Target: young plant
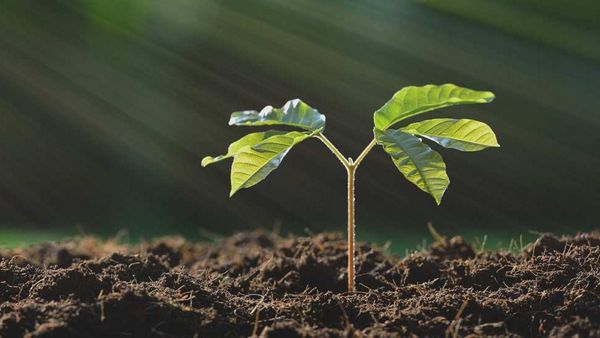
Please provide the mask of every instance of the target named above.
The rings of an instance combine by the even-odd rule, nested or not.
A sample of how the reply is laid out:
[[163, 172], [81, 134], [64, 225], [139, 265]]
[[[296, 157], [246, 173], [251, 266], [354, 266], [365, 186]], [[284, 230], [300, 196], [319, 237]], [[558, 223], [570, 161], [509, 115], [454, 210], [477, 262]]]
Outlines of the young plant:
[[435, 109], [462, 104], [488, 103], [494, 99], [494, 93], [487, 91], [477, 91], [450, 84], [417, 87], [411, 86], [403, 88], [394, 94], [392, 98], [374, 113], [374, 137], [356, 159], [344, 156], [324, 134], [326, 117], [299, 99], [290, 100], [279, 109], [268, 105], [260, 111], [250, 110], [231, 113], [229, 125], [246, 126], [267, 126], [276, 125], [296, 127], [298, 131], [271, 130], [249, 134], [230, 144], [226, 154], [215, 157], [205, 157], [202, 161], [203, 167], [232, 157], [230, 197], [241, 189], [251, 187], [263, 180], [280, 165], [282, 160], [292, 147], [310, 138], [318, 138], [339, 160], [347, 171], [348, 291], [354, 292], [355, 218], [354, 182], [357, 168], [376, 144], [380, 145], [406, 179], [433, 197], [438, 206], [450, 182], [446, 172], [446, 167], [441, 155], [422, 142], [423, 137], [444, 147], [464, 151], [477, 151], [490, 147], [499, 147], [494, 132], [487, 124], [474, 120], [441, 118], [417, 122], [398, 128], [394, 126], [406, 119]]

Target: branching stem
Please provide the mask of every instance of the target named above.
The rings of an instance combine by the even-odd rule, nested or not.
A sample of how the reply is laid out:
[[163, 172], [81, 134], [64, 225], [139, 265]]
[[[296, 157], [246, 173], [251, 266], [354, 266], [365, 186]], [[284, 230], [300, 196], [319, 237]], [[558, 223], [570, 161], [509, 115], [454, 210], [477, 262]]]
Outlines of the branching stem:
[[355, 176], [356, 170], [360, 164], [376, 144], [375, 138], [369, 143], [355, 160], [351, 158], [346, 158], [332, 142], [323, 134], [320, 133], [314, 136], [323, 142], [327, 147], [340, 161], [346, 169], [347, 173], [347, 199], [348, 211], [347, 226], [348, 236], [347, 240], [348, 250], [348, 263], [347, 267], [348, 271], [348, 292], [353, 293], [355, 290]]

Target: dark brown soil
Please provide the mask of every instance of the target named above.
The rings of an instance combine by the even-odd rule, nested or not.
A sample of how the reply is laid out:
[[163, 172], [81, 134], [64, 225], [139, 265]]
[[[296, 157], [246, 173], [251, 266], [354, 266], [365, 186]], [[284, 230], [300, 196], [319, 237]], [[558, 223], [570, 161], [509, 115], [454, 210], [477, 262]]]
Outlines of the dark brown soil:
[[435, 243], [429, 253], [418, 252], [401, 259], [387, 254], [365, 242], [358, 245], [357, 276], [358, 292], [351, 294], [344, 293], [346, 282], [344, 237], [333, 234], [320, 234], [310, 238], [295, 237], [283, 238], [269, 232], [251, 232], [230, 237], [215, 245], [189, 243], [180, 238], [168, 238], [130, 247], [111, 242], [99, 242], [92, 238], [0, 251], [0, 337], [228, 337], [396, 337], [415, 336], [448, 337], [467, 336], [538, 337], [600, 337], [600, 233], [561, 238], [545, 235], [519, 253], [475, 252], [471, 246], [459, 237]]

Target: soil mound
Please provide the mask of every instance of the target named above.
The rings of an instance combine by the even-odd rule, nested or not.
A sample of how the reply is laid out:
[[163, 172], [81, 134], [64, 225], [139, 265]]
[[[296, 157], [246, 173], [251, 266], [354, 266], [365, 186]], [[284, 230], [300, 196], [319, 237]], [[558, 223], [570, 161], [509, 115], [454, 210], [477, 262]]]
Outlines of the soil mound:
[[274, 233], [255, 231], [229, 237], [216, 244], [197, 244], [174, 236], [132, 246], [86, 238], [0, 251], [0, 337], [248, 337], [457, 337], [461, 336], [534, 337], [600, 337], [600, 234], [596, 233], [559, 238], [546, 233], [520, 253], [498, 252], [477, 252], [462, 238], [440, 239], [429, 252], [416, 252], [402, 259], [390, 255], [367, 243], [357, 244], [357, 293], [345, 294], [345, 239], [341, 235], [325, 233], [309, 237], [281, 237]]

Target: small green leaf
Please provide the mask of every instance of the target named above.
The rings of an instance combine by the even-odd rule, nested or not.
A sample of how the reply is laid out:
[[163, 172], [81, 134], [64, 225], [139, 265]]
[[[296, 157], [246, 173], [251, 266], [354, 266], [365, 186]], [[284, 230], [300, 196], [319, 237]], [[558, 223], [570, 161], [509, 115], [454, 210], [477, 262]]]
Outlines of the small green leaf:
[[424, 137], [433, 141], [447, 148], [451, 148], [463, 151], [478, 151], [490, 147], [499, 147], [496, 137], [492, 129], [486, 123], [468, 119], [445, 119], [432, 119], [414, 123], [402, 128], [403, 132]]
[[326, 120], [325, 116], [299, 99], [289, 100], [282, 108], [275, 108], [271, 106], [266, 106], [259, 112], [253, 110], [236, 112], [232, 113], [229, 123], [229, 125], [247, 126], [284, 125], [300, 128], [311, 131], [324, 128]]
[[201, 165], [204, 167], [217, 162], [233, 157], [239, 150], [245, 146], [252, 146], [272, 136], [286, 134], [285, 130], [283, 131], [270, 130], [265, 132], [258, 132], [249, 134], [230, 144], [228, 148], [228, 152], [226, 154], [217, 156], [215, 157], [207, 156], [202, 159]]
[[303, 141], [321, 131], [323, 129], [319, 129], [312, 132], [299, 132], [295, 131], [269, 137], [262, 141], [252, 146], [245, 146], [238, 150], [234, 157], [231, 169], [231, 196], [241, 189], [253, 186], [265, 179], [270, 173], [278, 167], [284, 157], [293, 146]]
[[424, 191], [430, 194], [435, 200], [438, 206], [441, 202], [442, 197], [450, 182], [446, 172], [446, 166], [440, 154], [434, 151], [417, 137], [399, 130], [392, 130], [384, 131], [375, 129], [375, 137], [377, 141], [391, 157], [393, 162], [402, 174], [411, 182]]
[[383, 130], [387, 129], [396, 123], [409, 117], [417, 115], [425, 112], [444, 107], [461, 104], [489, 103], [494, 99], [494, 93], [487, 91], [477, 91], [465, 88], [459, 87], [453, 84], [438, 85], [428, 85], [420, 87], [411, 86], [403, 88], [394, 94], [392, 98], [374, 113], [374, 124], [377, 129]]

